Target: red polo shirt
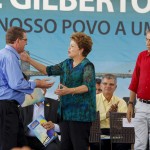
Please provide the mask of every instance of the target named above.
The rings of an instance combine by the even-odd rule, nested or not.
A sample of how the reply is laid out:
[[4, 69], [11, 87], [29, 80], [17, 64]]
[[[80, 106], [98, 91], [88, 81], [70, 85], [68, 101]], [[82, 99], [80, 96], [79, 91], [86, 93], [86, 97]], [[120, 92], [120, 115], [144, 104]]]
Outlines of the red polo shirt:
[[149, 54], [148, 50], [144, 50], [146, 51], [141, 52], [138, 57], [136, 63], [132, 77], [131, 83], [130, 84], [129, 89], [134, 92], [137, 93], [137, 97], [142, 99], [149, 100], [150, 100], [150, 52]]

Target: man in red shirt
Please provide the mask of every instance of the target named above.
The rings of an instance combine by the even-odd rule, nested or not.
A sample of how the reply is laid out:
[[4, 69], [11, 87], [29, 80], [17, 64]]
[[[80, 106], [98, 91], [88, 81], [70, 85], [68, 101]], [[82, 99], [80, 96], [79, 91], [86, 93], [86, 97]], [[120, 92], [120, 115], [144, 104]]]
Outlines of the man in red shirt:
[[128, 106], [127, 117], [127, 118], [130, 123], [133, 112], [133, 105], [134, 101], [136, 98], [137, 96], [137, 102], [135, 106], [135, 120], [134, 124], [135, 130], [135, 140], [134, 149], [137, 150], [145, 150], [147, 146], [148, 136], [149, 136], [150, 122], [150, 31], [149, 29], [146, 33], [146, 45], [148, 50], [145, 50], [140, 53], [137, 59], [135, 68], [133, 73], [131, 82], [129, 87], [130, 93], [130, 97]]

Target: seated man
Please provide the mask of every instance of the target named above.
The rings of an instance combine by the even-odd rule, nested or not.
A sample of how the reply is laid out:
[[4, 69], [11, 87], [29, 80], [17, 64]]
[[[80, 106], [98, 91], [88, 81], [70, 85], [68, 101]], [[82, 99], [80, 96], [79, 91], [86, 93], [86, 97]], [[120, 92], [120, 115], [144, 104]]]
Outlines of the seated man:
[[[44, 127], [48, 130], [52, 128], [57, 132], [60, 132], [59, 125], [56, 123], [59, 123], [59, 120], [57, 116], [57, 110], [59, 101], [48, 98], [45, 98], [45, 101], [43, 102], [36, 103], [36, 104], [25, 107], [20, 108], [21, 114], [21, 116], [23, 120], [24, 127], [27, 140], [27, 145], [33, 149], [38, 150], [60, 150], [60, 142], [58, 138], [53, 141], [45, 147], [34, 135], [29, 129], [27, 126], [30, 122], [31, 124], [32, 120], [34, 120], [40, 115], [44, 116], [47, 121], [47, 123], [44, 123]], [[44, 91], [44, 96], [46, 92], [46, 89], [41, 89]]]
[[[110, 135], [110, 121], [109, 117], [110, 112], [127, 112], [127, 106], [126, 102], [122, 99], [114, 95], [113, 95], [115, 90], [117, 87], [117, 81], [116, 77], [112, 74], [105, 74], [102, 79], [101, 88], [102, 89], [102, 93], [96, 95], [96, 103], [97, 111], [101, 112], [100, 113], [100, 120], [101, 134], [104, 135]], [[101, 149], [104, 150], [111, 149], [110, 142], [110, 138], [109, 140], [103, 139], [105, 140], [101, 140]], [[121, 150], [125, 149], [125, 150], [129, 149], [128, 148], [127, 149], [128, 145], [130, 150], [130, 146], [129, 144], [125, 144], [125, 146], [121, 144], [121, 147], [120, 144], [114, 144], [113, 147], [114, 150]], [[96, 146], [92, 148], [90, 149], [92, 150], [100, 149], [97, 147], [99, 146], [94, 144]]]
[[102, 92], [101, 87], [101, 79], [100, 78], [96, 78], [96, 94], [98, 94]]

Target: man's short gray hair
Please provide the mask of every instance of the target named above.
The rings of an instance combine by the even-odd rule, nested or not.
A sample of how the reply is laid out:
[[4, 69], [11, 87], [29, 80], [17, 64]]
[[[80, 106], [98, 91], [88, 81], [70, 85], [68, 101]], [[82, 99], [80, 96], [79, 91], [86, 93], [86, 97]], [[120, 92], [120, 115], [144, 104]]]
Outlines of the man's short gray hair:
[[105, 74], [102, 78], [102, 82], [104, 78], [109, 79], [114, 79], [114, 80], [117, 85], [117, 77], [113, 74]]

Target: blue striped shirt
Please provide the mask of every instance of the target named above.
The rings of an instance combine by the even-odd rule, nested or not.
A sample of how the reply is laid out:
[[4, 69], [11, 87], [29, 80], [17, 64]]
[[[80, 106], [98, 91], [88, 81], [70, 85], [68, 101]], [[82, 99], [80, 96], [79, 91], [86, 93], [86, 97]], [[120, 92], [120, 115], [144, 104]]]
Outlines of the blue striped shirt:
[[20, 104], [22, 104], [24, 100], [25, 96], [25, 93], [30, 94], [32, 93], [34, 88], [35, 88], [36, 84], [35, 82], [30, 82], [25, 80], [22, 74], [21, 67], [19, 62], [20, 56], [14, 48], [8, 45], [6, 45], [4, 49], [0, 50], [0, 100], [15, 100]]

